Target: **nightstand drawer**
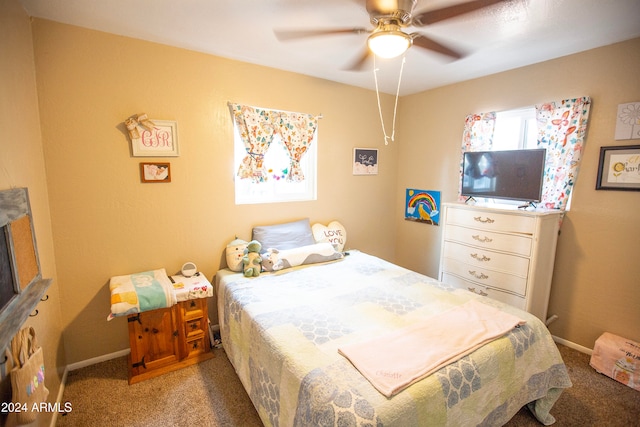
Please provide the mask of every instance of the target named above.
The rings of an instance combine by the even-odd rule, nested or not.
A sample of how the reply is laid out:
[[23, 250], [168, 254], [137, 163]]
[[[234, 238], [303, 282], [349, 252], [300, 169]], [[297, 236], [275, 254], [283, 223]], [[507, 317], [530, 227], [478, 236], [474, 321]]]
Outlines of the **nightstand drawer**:
[[521, 295], [526, 295], [526, 277], [521, 277], [498, 271], [467, 264], [450, 258], [444, 258], [443, 263], [443, 272], [453, 274], [471, 282], [477, 283], [494, 288]]
[[188, 358], [196, 356], [199, 354], [202, 354], [210, 350], [208, 347], [208, 342], [205, 338], [204, 332], [200, 336], [187, 340], [186, 345], [188, 353]]
[[198, 319], [202, 318], [207, 308], [207, 300], [204, 298], [197, 298], [199, 299], [194, 299], [180, 302], [180, 307], [183, 312], [183, 317], [185, 321], [189, 321], [194, 319]]
[[451, 225], [445, 228], [445, 239], [490, 249], [514, 253], [525, 256], [531, 256], [532, 239], [526, 235], [519, 235], [499, 233], [483, 230]]
[[482, 212], [477, 210], [469, 210], [462, 208], [449, 207], [447, 211], [447, 224], [454, 224], [467, 227], [478, 228], [485, 230], [507, 232], [530, 234], [534, 234], [536, 225], [536, 217], [519, 214], [515, 215], [504, 213], [498, 213], [491, 211]]
[[446, 259], [452, 259], [456, 260], [479, 267], [507, 273], [527, 279], [530, 261], [529, 258], [503, 253], [493, 251], [448, 241], [445, 241], [442, 256]]
[[187, 339], [204, 333], [205, 327], [203, 324], [203, 318], [197, 319], [185, 322], [185, 332]]

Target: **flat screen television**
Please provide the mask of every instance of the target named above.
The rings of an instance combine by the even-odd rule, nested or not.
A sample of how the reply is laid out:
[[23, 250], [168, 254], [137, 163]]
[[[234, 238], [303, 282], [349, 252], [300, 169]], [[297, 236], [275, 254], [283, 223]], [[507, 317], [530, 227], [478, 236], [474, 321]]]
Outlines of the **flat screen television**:
[[461, 194], [466, 197], [481, 197], [514, 200], [528, 202], [539, 202], [541, 198], [546, 154], [546, 149], [525, 149], [519, 150], [463, 152], [463, 174]]

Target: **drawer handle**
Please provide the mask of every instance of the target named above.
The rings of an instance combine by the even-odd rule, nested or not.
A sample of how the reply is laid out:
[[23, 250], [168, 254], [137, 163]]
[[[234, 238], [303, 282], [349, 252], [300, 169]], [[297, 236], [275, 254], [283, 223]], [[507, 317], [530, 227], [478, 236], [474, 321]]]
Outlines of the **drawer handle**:
[[475, 270], [469, 270], [468, 273], [472, 276], [478, 279], [486, 279], [490, 277], [488, 276], [483, 273], [478, 274]]
[[496, 221], [488, 217], [484, 218], [486, 219], [481, 219], [483, 218], [479, 216], [478, 217], [474, 217], [474, 220], [478, 222], [491, 224], [492, 223]]
[[483, 296], [488, 296], [488, 293], [483, 292], [482, 290], [476, 291], [476, 289], [474, 288], [468, 287], [468, 290], [476, 294]]
[[492, 259], [484, 255], [480, 256], [476, 253], [472, 253], [474, 254], [470, 254], [471, 257], [479, 261], [489, 261]]
[[488, 243], [492, 242], [493, 239], [486, 236], [482, 237], [479, 236], [479, 235], [476, 235], [472, 236], [472, 238], [477, 241], [483, 243]]

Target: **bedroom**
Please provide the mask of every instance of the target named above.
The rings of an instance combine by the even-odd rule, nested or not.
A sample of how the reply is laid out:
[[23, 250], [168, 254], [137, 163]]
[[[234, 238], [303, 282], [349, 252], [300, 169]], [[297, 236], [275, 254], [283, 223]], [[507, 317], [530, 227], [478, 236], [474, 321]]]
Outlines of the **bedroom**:
[[[1, 187], [25, 186], [30, 188], [39, 251], [45, 277], [55, 278], [48, 301], [30, 323], [38, 330], [52, 374], [48, 387], [55, 396], [64, 367], [128, 349], [125, 320], [105, 321], [109, 308], [108, 279], [114, 275], [160, 267], [176, 272], [185, 261], [193, 261], [211, 278], [222, 262], [224, 246], [237, 234], [247, 239], [252, 226], [311, 216], [313, 222], [341, 221], [348, 228], [350, 245], [433, 277], [437, 275], [440, 247], [440, 229], [404, 221], [401, 214], [404, 189], [415, 185], [442, 191], [445, 201], [455, 198], [456, 172], [464, 117], [469, 113], [513, 108], [577, 96], [590, 96], [593, 101], [585, 152], [571, 211], [567, 214], [558, 248], [550, 309], [559, 319], [549, 326], [553, 335], [589, 350], [602, 332], [608, 331], [637, 340], [640, 336], [639, 291], [636, 284], [640, 266], [630, 260], [638, 248], [638, 193], [594, 190], [600, 146], [618, 145], [613, 138], [617, 104], [639, 100], [640, 38], [530, 66], [402, 97], [399, 107], [397, 142], [383, 146], [374, 92], [301, 75], [39, 19], [31, 20], [16, 0], [2, 2], [2, 49], [11, 58], [9, 71], [3, 68], [0, 84], [8, 99], [3, 100], [1, 117], [3, 130]], [[324, 115], [319, 127], [319, 178], [318, 201], [255, 207], [233, 205], [233, 171], [229, 165], [231, 132], [227, 101]], [[119, 127], [127, 116], [144, 111], [154, 118], [176, 120], [180, 127], [181, 156], [171, 159], [172, 184], [144, 185], [139, 182], [138, 159], [129, 156], [128, 140]], [[379, 175], [355, 178], [351, 172], [352, 148], [367, 145], [381, 150]], [[392, 95], [384, 95], [385, 116], [392, 115]], [[153, 226], [149, 226], [148, 213], [154, 212]], [[424, 168], [435, 160], [438, 168]]]

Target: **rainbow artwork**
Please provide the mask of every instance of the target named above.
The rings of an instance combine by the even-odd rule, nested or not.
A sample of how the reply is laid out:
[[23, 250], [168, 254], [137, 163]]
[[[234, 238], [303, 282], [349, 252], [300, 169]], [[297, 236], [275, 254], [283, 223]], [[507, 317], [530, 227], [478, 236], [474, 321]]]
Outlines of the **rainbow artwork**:
[[440, 209], [440, 192], [414, 189], [406, 189], [405, 219], [414, 221], [425, 222], [435, 225], [439, 225]]

